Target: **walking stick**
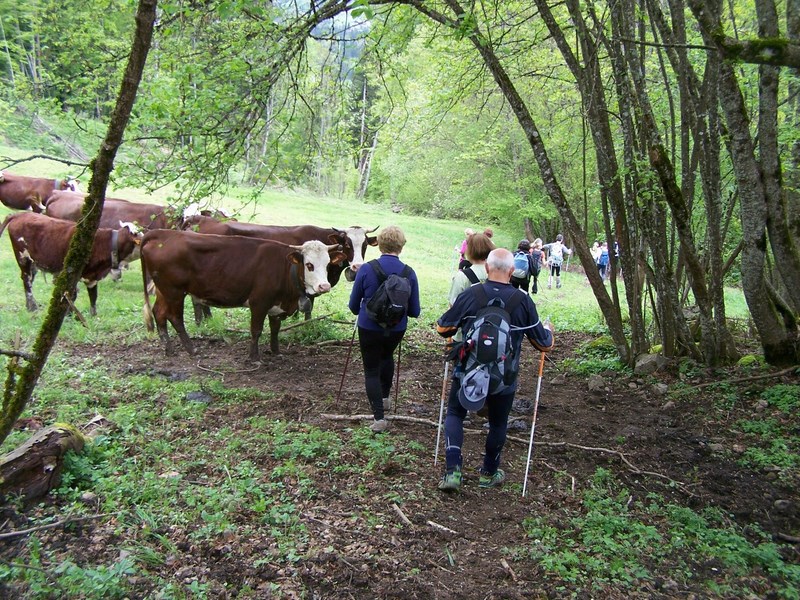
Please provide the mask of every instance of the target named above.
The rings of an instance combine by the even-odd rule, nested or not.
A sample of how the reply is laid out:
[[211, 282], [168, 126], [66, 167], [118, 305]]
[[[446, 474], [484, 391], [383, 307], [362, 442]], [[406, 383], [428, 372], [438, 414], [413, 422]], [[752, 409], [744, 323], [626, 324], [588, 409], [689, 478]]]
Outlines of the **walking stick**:
[[434, 461], [434, 465], [437, 465], [441, 434], [445, 401], [447, 386], [449, 364], [449, 360], [445, 357], [445, 363], [441, 397], [441, 401], [438, 424], [436, 443]]
[[347, 369], [352, 351], [352, 348], [354, 344], [354, 340], [357, 329], [357, 318], [356, 318], [350, 343], [348, 349], [346, 360], [340, 384], [337, 395], [336, 405], [338, 406], [341, 398], [342, 391]]
[[395, 378], [395, 394], [393, 411], [396, 415], [397, 412], [397, 408], [399, 388], [399, 382], [401, 361], [401, 357], [402, 337], [398, 345], [398, 351], [396, 371]]
[[524, 482], [523, 487], [522, 496], [525, 497], [526, 493], [531, 456], [533, 447], [536, 422], [537, 416], [540, 391], [545, 357], [545, 353], [541, 351], [538, 373], [538, 379], [532, 421], [529, 447], [527, 457]]

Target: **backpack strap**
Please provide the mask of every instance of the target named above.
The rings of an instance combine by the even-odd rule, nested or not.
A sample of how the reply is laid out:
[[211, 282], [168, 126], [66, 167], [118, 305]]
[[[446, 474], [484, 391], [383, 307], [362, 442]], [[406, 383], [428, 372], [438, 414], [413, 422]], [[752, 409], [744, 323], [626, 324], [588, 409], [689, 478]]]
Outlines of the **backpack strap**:
[[489, 299], [487, 295], [483, 285], [474, 285], [469, 289], [473, 290], [473, 294], [479, 304], [479, 308], [483, 308], [488, 305]]
[[509, 298], [507, 303], [505, 307], [506, 312], [511, 316], [514, 311], [521, 303], [527, 294], [519, 290], [515, 290], [515, 293]]
[[472, 285], [477, 284], [481, 281], [480, 280], [471, 267], [468, 267], [462, 270], [465, 275]]
[[378, 259], [373, 259], [367, 263], [372, 267], [378, 279], [379, 285], [385, 281], [388, 277], [385, 272], [380, 265]]

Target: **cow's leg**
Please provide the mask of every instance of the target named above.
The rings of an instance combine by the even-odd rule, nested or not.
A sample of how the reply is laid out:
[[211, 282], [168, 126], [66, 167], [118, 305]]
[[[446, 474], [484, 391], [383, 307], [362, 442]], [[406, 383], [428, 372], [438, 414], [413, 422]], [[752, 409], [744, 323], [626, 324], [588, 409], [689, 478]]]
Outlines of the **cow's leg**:
[[21, 258], [18, 262], [20, 268], [22, 280], [26, 298], [26, 306], [28, 311], [32, 312], [37, 310], [38, 306], [34, 298], [32, 290], [34, 278], [36, 273], [36, 269], [32, 261], [26, 258]]
[[184, 298], [181, 298], [180, 302], [174, 304], [174, 310], [170, 310], [168, 314], [168, 319], [173, 326], [177, 333], [183, 346], [190, 355], [195, 355], [195, 350], [191, 341], [191, 340], [186, 331], [184, 323]]
[[269, 315], [270, 337], [270, 350], [273, 355], [279, 355], [279, 349], [278, 336], [281, 326], [281, 320], [280, 316]]
[[170, 309], [166, 301], [156, 292], [156, 298], [153, 305], [153, 317], [155, 321], [158, 334], [164, 345], [165, 349], [165, 353], [168, 357], [173, 354], [173, 348], [168, 334], [167, 321], [173, 322], [168, 316]]
[[211, 318], [211, 311], [210, 307], [196, 300], [193, 295], [191, 298], [196, 325], [201, 325], [202, 321], [206, 320]]
[[311, 313], [313, 309], [314, 298], [302, 294], [298, 300], [298, 308], [304, 315], [305, 320], [309, 320], [311, 317]]
[[[249, 359], [254, 362], [260, 361], [259, 341], [262, 334], [267, 312], [258, 306], [255, 307], [251, 306], [250, 309], [251, 320], [250, 324], [251, 342], [250, 346]], [[271, 327], [272, 317], [270, 317], [270, 325]]]
[[96, 309], [97, 293], [98, 295], [97, 286], [97, 282], [94, 282], [86, 284], [88, 294], [90, 302], [90, 316], [96, 316], [97, 312]]

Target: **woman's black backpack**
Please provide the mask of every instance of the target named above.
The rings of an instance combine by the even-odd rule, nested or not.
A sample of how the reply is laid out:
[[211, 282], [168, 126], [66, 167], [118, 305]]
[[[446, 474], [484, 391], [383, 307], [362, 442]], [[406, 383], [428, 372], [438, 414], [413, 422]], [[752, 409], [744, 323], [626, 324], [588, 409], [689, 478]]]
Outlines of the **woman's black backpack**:
[[365, 307], [368, 317], [385, 329], [391, 329], [401, 322], [407, 313], [409, 300], [411, 295], [411, 283], [409, 279], [411, 272], [410, 266], [406, 265], [400, 274], [392, 274], [387, 276], [377, 260], [372, 260], [367, 263], [372, 267], [379, 281], [379, 288], [367, 302]]

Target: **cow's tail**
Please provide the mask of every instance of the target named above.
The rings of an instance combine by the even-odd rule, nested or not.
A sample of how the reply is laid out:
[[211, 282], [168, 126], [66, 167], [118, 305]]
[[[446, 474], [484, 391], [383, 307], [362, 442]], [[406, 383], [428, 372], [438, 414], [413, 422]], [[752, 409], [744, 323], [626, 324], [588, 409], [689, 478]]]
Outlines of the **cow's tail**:
[[9, 215], [8, 215], [0, 226], [0, 236], [2, 236], [2, 234], [6, 228], [8, 224], [12, 219], [12, 217], [17, 213], [13, 213]]
[[149, 297], [149, 291], [150, 283], [147, 271], [146, 261], [144, 255], [144, 240], [140, 248], [143, 283], [144, 304], [143, 307], [143, 318], [147, 331], [152, 333], [154, 330], [154, 319]]

